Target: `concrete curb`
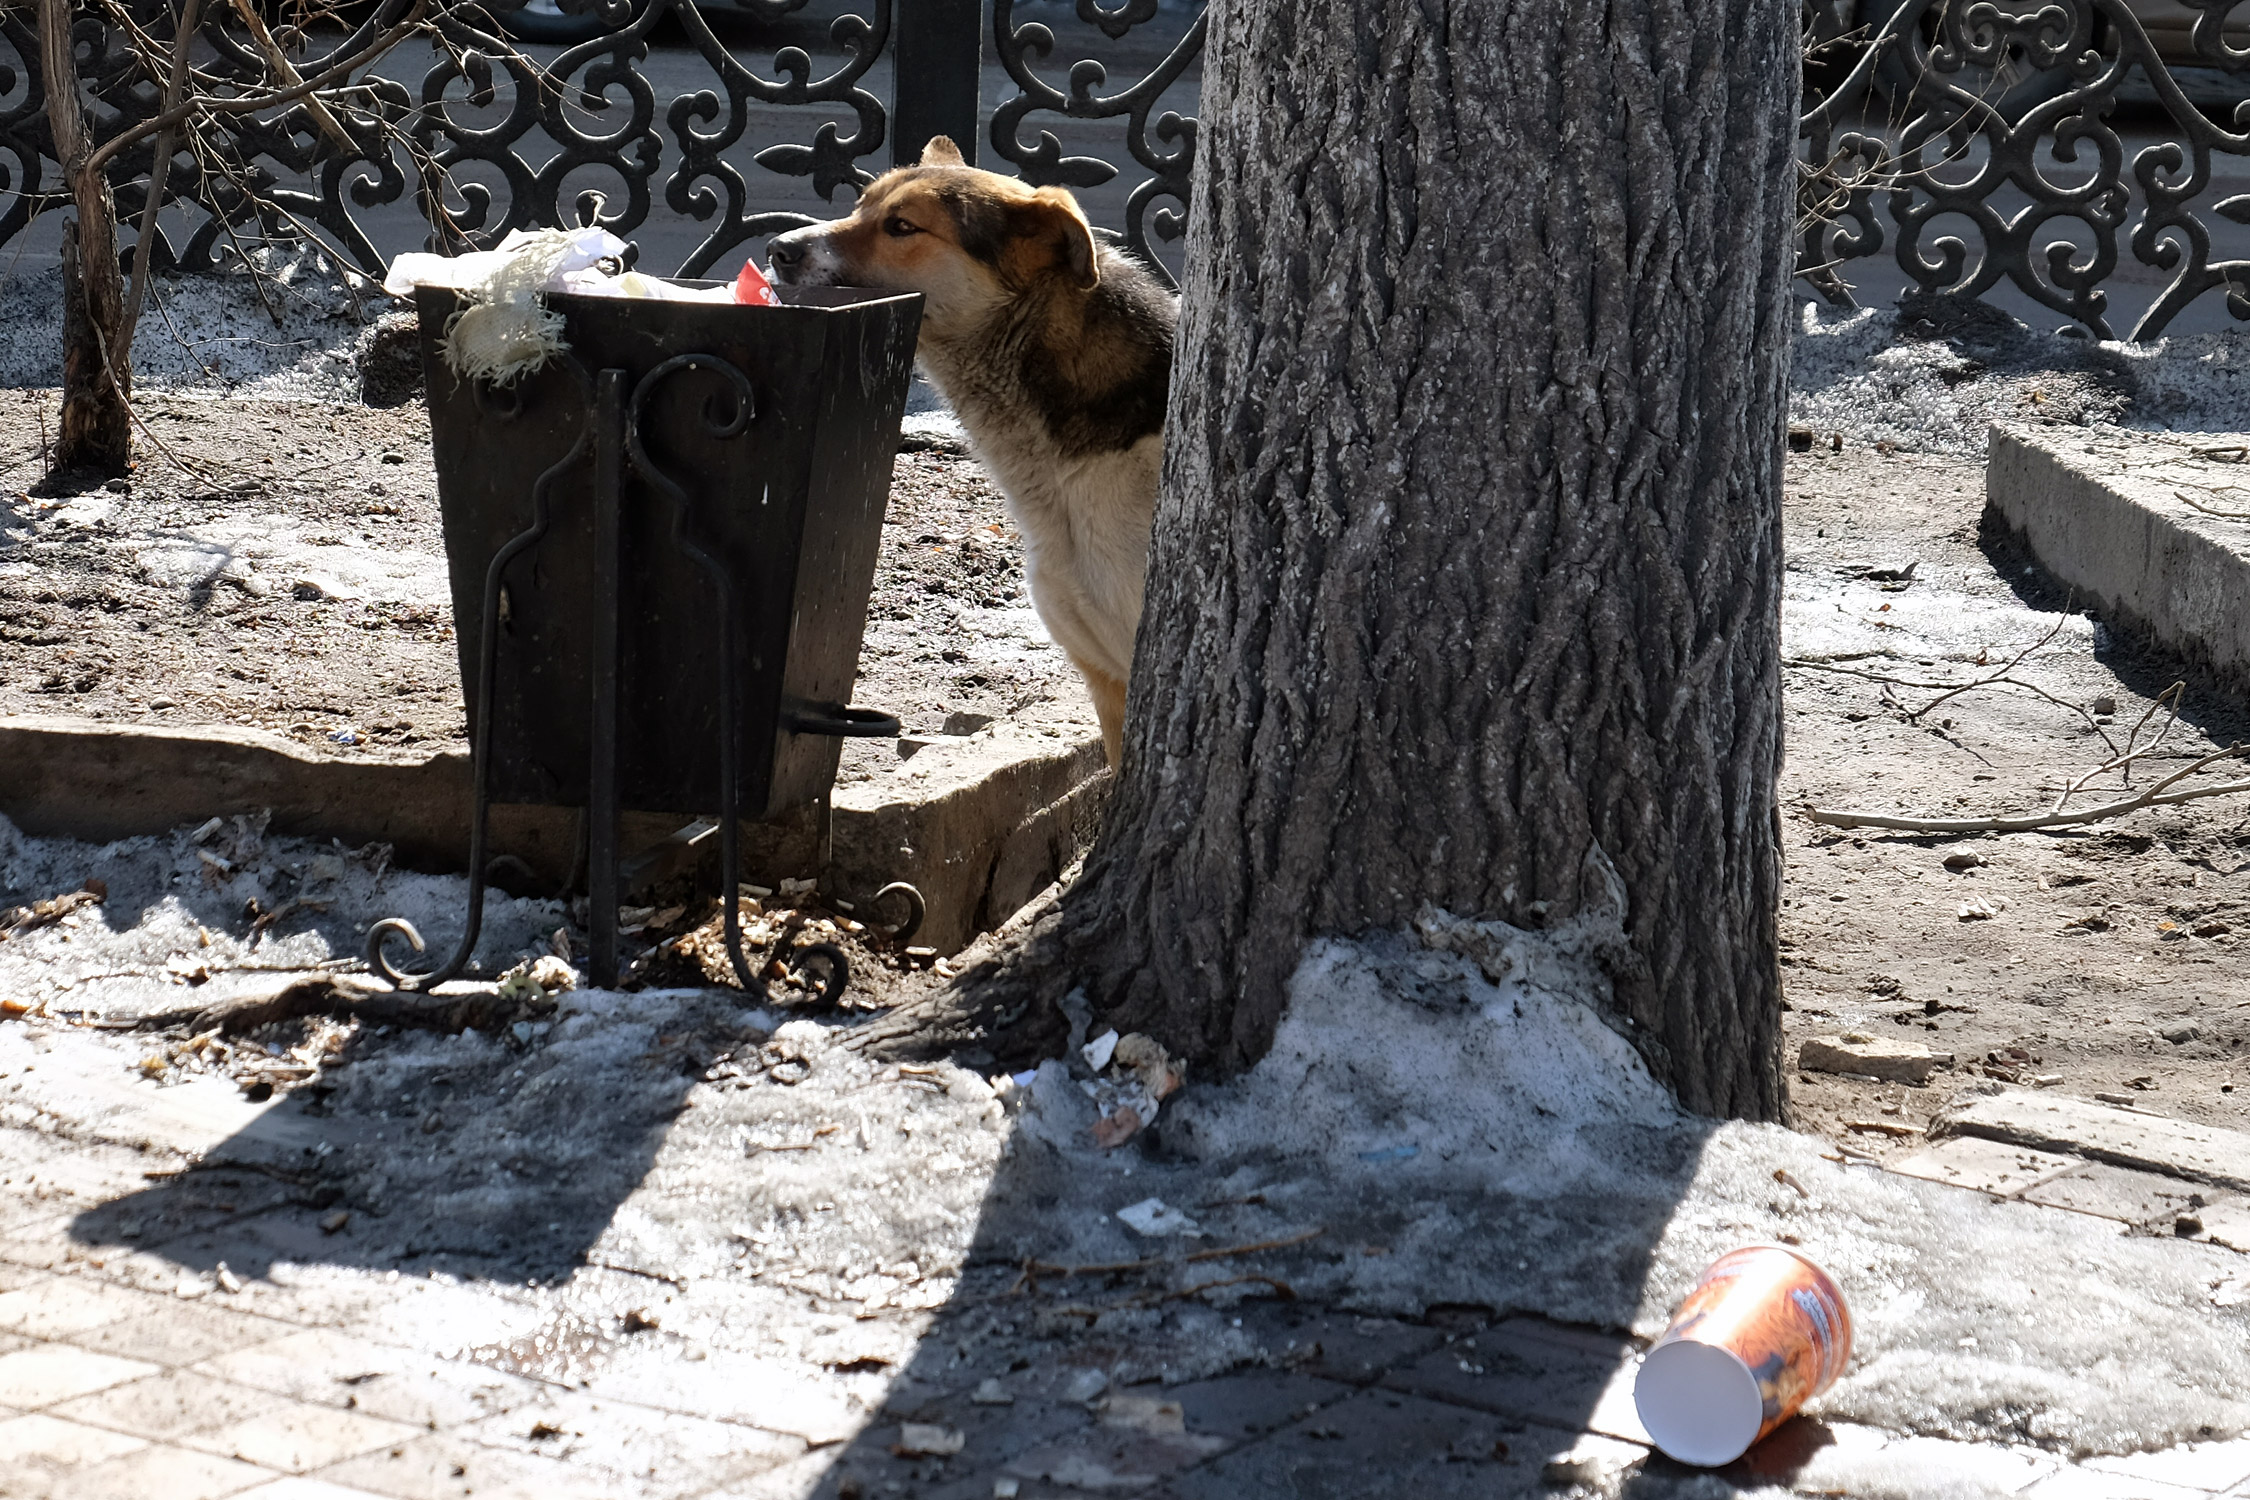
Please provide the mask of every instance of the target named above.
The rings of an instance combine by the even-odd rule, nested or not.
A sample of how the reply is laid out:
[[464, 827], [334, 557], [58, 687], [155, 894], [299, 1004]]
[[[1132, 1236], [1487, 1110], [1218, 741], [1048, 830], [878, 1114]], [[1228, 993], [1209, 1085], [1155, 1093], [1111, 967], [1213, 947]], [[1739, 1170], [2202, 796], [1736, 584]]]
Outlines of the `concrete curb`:
[[[469, 756], [453, 749], [408, 762], [324, 754], [261, 731], [223, 727], [148, 728], [57, 716], [0, 718], [0, 813], [28, 833], [100, 842], [160, 833], [214, 816], [271, 809], [270, 831], [294, 837], [391, 844], [401, 865], [429, 871], [464, 867], [471, 800]], [[837, 789], [829, 858], [818, 860], [810, 816], [747, 831], [746, 877], [800, 875], [820, 867], [824, 887], [852, 900], [900, 878], [917, 884], [929, 905], [920, 942], [949, 953], [1001, 921], [1053, 880], [1089, 840], [1107, 787], [1099, 741], [1002, 725], [954, 743], [931, 746], [893, 776]], [[566, 807], [495, 805], [491, 832], [494, 855], [519, 859], [548, 890], [569, 882], [577, 866], [578, 816]], [[630, 850], [654, 844], [690, 819], [688, 814], [628, 813], [622, 843]]]
[[[2165, 435], [1995, 426], [1990, 431], [1986, 499], [2048, 571], [2117, 623], [2144, 631], [2208, 669], [2232, 691], [2250, 690], [2250, 523], [2205, 515], [2178, 498], [2179, 492], [2243, 484], [2250, 470], [2194, 457], [2192, 449], [2224, 445], [2224, 436], [2198, 434], [2192, 444]], [[2197, 495], [2204, 503], [2230, 510], [2250, 510], [2250, 503], [2225, 495]]]

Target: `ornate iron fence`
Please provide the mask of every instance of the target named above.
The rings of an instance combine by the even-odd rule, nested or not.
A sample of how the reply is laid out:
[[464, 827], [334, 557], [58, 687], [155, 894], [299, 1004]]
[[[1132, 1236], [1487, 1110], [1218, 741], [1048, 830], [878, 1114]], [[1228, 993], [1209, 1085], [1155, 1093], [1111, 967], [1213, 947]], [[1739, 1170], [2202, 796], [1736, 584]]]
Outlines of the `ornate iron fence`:
[[[2161, 273], [2161, 285], [2129, 337], [2153, 339], [2196, 299], [2221, 290], [2234, 317], [2250, 319], [2250, 260], [2219, 258], [2209, 217], [2250, 224], [2250, 194], [2226, 192], [2218, 167], [2250, 150], [2250, 4], [2229, 0], [1805, 0], [1814, 60], [1804, 117], [1799, 274], [1834, 303], [1850, 303], [1842, 272], [1885, 249], [1887, 217], [1896, 264], [1917, 287], [1979, 297], [2005, 284], [2101, 338], [2113, 337], [2104, 283], [2118, 274], [2121, 235], [2139, 264]], [[2128, 157], [2122, 126], [2154, 137]]]
[[[1157, 0], [1079, 0], [1067, 7], [1040, 0], [734, 0], [720, 11], [683, 0], [573, 0], [567, 10], [606, 11], [615, 29], [568, 48], [501, 45], [508, 0], [492, 0], [491, 10], [441, 14], [426, 70], [410, 83], [411, 46], [321, 96], [348, 145], [302, 104], [237, 120], [218, 141], [183, 144], [168, 174], [167, 199], [184, 205], [150, 248], [152, 266], [204, 271], [238, 263], [251, 240], [317, 235], [362, 270], [379, 276], [384, 260], [367, 225], [389, 207], [413, 205], [433, 249], [485, 247], [518, 226], [598, 222], [627, 238], [662, 211], [701, 229], [676, 272], [701, 275], [733, 247], [812, 220], [814, 213], [773, 204], [784, 178], [831, 204], [894, 160], [912, 160], [930, 135], [942, 133], [1037, 183], [1096, 189], [1120, 174], [1107, 157], [1069, 148], [1043, 115], [1081, 146], [1104, 124], [1146, 176], [1131, 186], [1112, 231], [1155, 264], [1181, 236], [1196, 143], [1190, 110], [1205, 23]], [[0, 135], [0, 244], [64, 201], [46, 120], [36, 32], [25, 10], [0, 11]], [[120, 19], [86, 16], [75, 25], [80, 74], [98, 141], [155, 116], [162, 93], [123, 42]], [[237, 12], [212, 3], [198, 26], [196, 66], [206, 91], [249, 93], [267, 71]], [[356, 52], [409, 10], [409, 0], [383, 0], [356, 25], [303, 36], [294, 65], [307, 79]], [[1124, 88], [1105, 89], [1111, 64], [1091, 55], [1070, 60], [1064, 86], [1048, 79], [1059, 24], [1073, 20], [1118, 43], [1147, 61]], [[153, 145], [120, 154], [112, 170], [122, 222], [131, 223], [144, 201]], [[160, 0], [127, 0], [134, 24], [168, 45], [177, 8]], [[987, 14], [993, 51], [1015, 93], [983, 100], [982, 38]], [[654, 83], [657, 62], [674, 77], [669, 98]], [[980, 105], [996, 108], [984, 133]], [[893, 98], [874, 91], [885, 73]]]
[[[437, 249], [489, 244], [515, 226], [596, 220], [629, 237], [645, 227], [693, 226], [675, 269], [702, 274], [734, 248], [802, 222], [941, 132], [990, 165], [1095, 195], [1094, 214], [1138, 252], [1176, 261], [1197, 145], [1193, 110], [1205, 25], [1192, 0], [739, 0], [714, 11], [683, 0], [565, 0], [566, 8], [607, 6], [616, 29], [570, 48], [531, 48], [537, 69], [499, 47], [491, 15], [450, 14], [417, 81], [403, 51], [325, 96], [350, 145], [325, 132], [305, 105], [237, 121], [219, 143], [181, 152], [170, 171], [171, 193], [187, 203], [151, 246], [154, 263], [198, 271], [235, 263], [252, 238], [316, 234], [363, 270], [378, 272], [384, 257], [368, 227], [388, 214]], [[2218, 253], [2213, 220], [2250, 224], [2250, 192], [2227, 191], [2225, 163], [2250, 154], [2250, 0], [1801, 0], [1810, 42], [1797, 271], [1817, 293], [1847, 304], [1852, 269], [1888, 252], [1912, 285], [1980, 297], [2005, 286], [2104, 338], [2121, 244], [2162, 283], [2130, 335], [2153, 338], [2198, 298], [2221, 294], [2233, 315], [2250, 319], [2250, 262]], [[17, 8], [0, 15], [0, 244], [60, 200], [29, 18]], [[164, 0], [117, 0], [126, 10], [78, 22], [80, 70], [99, 139], [154, 115], [159, 91], [117, 39], [120, 13], [161, 39], [174, 11]], [[248, 88], [264, 69], [234, 10], [207, 5], [196, 60], [209, 86]], [[381, 0], [355, 30], [315, 34], [297, 60], [305, 76], [361, 47], [409, 1]], [[114, 163], [121, 214], [137, 215], [152, 157], [146, 144]], [[2125, 131], [2150, 137], [2128, 153]]]

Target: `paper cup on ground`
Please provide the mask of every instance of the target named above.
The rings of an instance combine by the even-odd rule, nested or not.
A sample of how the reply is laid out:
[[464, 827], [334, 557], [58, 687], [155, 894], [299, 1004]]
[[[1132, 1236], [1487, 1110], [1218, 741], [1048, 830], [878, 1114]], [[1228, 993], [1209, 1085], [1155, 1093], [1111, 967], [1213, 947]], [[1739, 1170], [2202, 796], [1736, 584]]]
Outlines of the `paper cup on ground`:
[[1834, 1382], [1849, 1362], [1852, 1340], [1851, 1318], [1838, 1284], [1814, 1262], [1785, 1247], [1760, 1245], [1733, 1251], [1708, 1267], [1675, 1312], [1669, 1328], [1643, 1359], [1633, 1391], [1640, 1420], [1658, 1449], [1679, 1462], [1705, 1467], [1729, 1463], [1796, 1413], [1805, 1402]]

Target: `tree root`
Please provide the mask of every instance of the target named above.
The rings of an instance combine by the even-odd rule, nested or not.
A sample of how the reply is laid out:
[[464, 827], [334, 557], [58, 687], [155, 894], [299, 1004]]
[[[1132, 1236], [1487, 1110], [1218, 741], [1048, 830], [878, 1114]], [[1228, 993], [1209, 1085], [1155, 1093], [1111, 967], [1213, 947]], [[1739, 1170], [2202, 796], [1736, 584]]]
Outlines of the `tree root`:
[[365, 1024], [456, 1033], [466, 1030], [493, 1031], [526, 1014], [522, 1003], [487, 992], [459, 995], [421, 995], [375, 988], [348, 977], [318, 971], [271, 992], [242, 996], [200, 1008], [182, 1008], [153, 1014], [139, 1020], [136, 1030], [159, 1030], [183, 1027], [196, 1034], [216, 1031], [223, 1035], [239, 1035], [276, 1022], [322, 1016]]

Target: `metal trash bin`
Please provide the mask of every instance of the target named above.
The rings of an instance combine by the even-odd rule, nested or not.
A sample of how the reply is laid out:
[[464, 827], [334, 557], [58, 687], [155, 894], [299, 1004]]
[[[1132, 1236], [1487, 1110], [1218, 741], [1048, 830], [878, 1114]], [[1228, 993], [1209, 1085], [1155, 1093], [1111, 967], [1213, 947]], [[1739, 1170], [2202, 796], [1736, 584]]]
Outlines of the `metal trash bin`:
[[467, 933], [450, 962], [424, 975], [396, 971], [382, 950], [393, 933], [424, 946], [408, 924], [381, 922], [369, 936], [369, 963], [401, 986], [426, 989], [465, 967], [481, 922], [486, 808], [494, 801], [586, 807], [594, 980], [615, 983], [619, 809], [719, 813], [729, 949], [745, 988], [758, 988], [740, 954], [734, 892], [737, 823], [819, 800], [833, 784], [843, 735], [897, 733], [895, 718], [849, 706], [921, 313], [920, 295], [831, 288], [783, 288], [780, 308], [550, 294], [569, 351], [505, 388], [455, 377], [439, 350], [460, 294], [427, 286], [417, 292], [441, 509], [476, 784]]

